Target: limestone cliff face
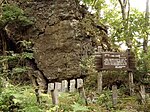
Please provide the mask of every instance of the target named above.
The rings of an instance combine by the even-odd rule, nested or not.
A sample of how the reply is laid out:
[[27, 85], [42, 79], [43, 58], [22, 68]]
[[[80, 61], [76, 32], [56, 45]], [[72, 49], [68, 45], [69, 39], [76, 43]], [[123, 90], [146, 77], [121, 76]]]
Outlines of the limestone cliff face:
[[80, 6], [78, 0], [32, 0], [22, 1], [12, 0], [9, 2], [16, 2], [26, 13], [29, 17], [34, 23], [33, 27], [26, 29], [26, 34], [22, 35], [24, 37], [30, 38], [34, 44], [34, 55], [37, 66], [43, 73], [46, 78], [50, 81], [60, 81], [64, 79], [71, 79], [81, 77], [86, 77], [86, 69], [81, 68], [81, 64], [86, 64], [85, 59], [93, 53], [93, 49], [97, 44], [104, 46], [106, 45], [106, 49], [110, 48], [110, 45], [107, 39], [106, 30], [103, 25], [97, 25], [95, 21], [93, 16], [88, 12], [84, 6]]

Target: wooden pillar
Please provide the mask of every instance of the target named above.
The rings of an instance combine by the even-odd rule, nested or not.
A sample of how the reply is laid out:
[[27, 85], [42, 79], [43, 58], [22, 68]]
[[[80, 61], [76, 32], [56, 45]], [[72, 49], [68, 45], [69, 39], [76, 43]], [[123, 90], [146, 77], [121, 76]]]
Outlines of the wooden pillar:
[[59, 93], [60, 91], [61, 93], [61, 85], [63, 85], [59, 82], [55, 82], [55, 87]]
[[133, 73], [132, 72], [128, 72], [129, 78], [129, 85], [130, 95], [131, 97], [134, 93], [134, 88], [133, 77]]
[[[102, 71], [100, 71], [97, 76], [97, 92], [100, 93], [102, 92]], [[100, 54], [102, 51], [102, 46], [98, 46], [98, 53]], [[99, 61], [100, 61], [100, 60], [99, 59]]]
[[145, 86], [144, 85], [140, 85], [140, 92], [141, 100], [142, 104], [145, 104], [146, 96], [145, 90]]
[[77, 88], [83, 87], [83, 79], [77, 79]]
[[117, 91], [117, 87], [118, 86], [114, 85], [112, 87], [112, 101], [114, 108], [116, 106], [117, 102], [118, 95]]
[[57, 88], [56, 88], [54, 83], [49, 83], [48, 86], [48, 93], [51, 93], [52, 101], [52, 102], [54, 105], [58, 105], [58, 92]]
[[70, 80], [70, 92], [75, 92], [75, 80], [73, 79], [74, 80]]
[[63, 80], [61, 84], [61, 90], [62, 92], [66, 92], [68, 87], [67, 88], [68, 84], [67, 80]]
[[102, 72], [99, 72], [97, 78], [97, 92], [100, 93], [102, 92]]
[[79, 94], [82, 99], [84, 99], [86, 105], [88, 105], [87, 99], [86, 96], [84, 87], [83, 86], [79, 88], [78, 87]]
[[[133, 77], [133, 73], [130, 71], [128, 71], [129, 79], [129, 85], [130, 95], [131, 97], [134, 93], [134, 88]], [[127, 49], [128, 55], [128, 59], [129, 69], [131, 66], [131, 62], [129, 61], [131, 61], [129, 57], [131, 54], [131, 49], [129, 48]]]
[[85, 90], [83, 84], [83, 79], [77, 79], [77, 83], [78, 81], [77, 86], [79, 93], [80, 97], [83, 99], [84, 99], [86, 105], [88, 105], [87, 98], [86, 97]]

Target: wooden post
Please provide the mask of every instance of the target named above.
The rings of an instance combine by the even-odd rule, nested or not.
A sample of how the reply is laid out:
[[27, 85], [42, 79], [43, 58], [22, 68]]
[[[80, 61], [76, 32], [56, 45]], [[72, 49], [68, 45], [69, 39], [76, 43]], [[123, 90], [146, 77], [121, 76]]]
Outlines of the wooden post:
[[99, 72], [97, 78], [97, 92], [100, 93], [102, 92], [102, 72]]
[[[98, 74], [97, 79], [97, 92], [100, 93], [102, 92], [102, 73], [101, 70]], [[98, 46], [98, 53], [101, 53], [102, 51], [102, 46]]]
[[77, 88], [83, 87], [83, 79], [77, 79]]
[[54, 89], [55, 90], [51, 90], [52, 102], [54, 105], [58, 105], [58, 91]]
[[70, 92], [74, 92], [75, 90], [75, 80], [70, 80]]
[[129, 78], [129, 85], [130, 95], [131, 97], [134, 93], [134, 88], [133, 77], [133, 73], [132, 72], [128, 72]]
[[67, 87], [68, 83], [67, 80], [63, 80], [61, 84], [61, 90], [62, 92], [66, 92], [67, 91]]
[[52, 102], [54, 105], [58, 105], [58, 91], [56, 87], [55, 89], [55, 84], [53, 83], [49, 83], [48, 86], [48, 94], [50, 92], [51, 93], [52, 101]]
[[75, 92], [75, 80], [70, 80], [70, 92]]
[[142, 104], [145, 104], [146, 96], [145, 90], [145, 86], [144, 85], [140, 85], [140, 92], [141, 100]]
[[[129, 85], [130, 95], [131, 97], [134, 93], [134, 88], [133, 77], [133, 73], [130, 71], [128, 71], [129, 79]], [[131, 49], [129, 48], [127, 49], [128, 55], [129, 56], [130, 56], [131, 52]], [[128, 58], [128, 62], [130, 68], [131, 64], [130, 66], [131, 63], [129, 57]]]
[[113, 106], [116, 106], [117, 102], [118, 95], [117, 92], [117, 87], [118, 86], [114, 85], [112, 87], [112, 100]]
[[86, 105], [88, 105], [88, 104], [85, 92], [83, 84], [83, 79], [77, 79], [77, 83], [78, 81], [77, 86], [79, 93], [80, 97], [83, 99], [84, 99]]
[[59, 93], [60, 91], [61, 93], [61, 83], [59, 82], [55, 82], [55, 87]]
[[79, 88], [78, 87], [79, 94], [82, 99], [84, 99], [86, 105], [88, 105], [87, 100], [85, 93], [84, 87], [83, 86]]

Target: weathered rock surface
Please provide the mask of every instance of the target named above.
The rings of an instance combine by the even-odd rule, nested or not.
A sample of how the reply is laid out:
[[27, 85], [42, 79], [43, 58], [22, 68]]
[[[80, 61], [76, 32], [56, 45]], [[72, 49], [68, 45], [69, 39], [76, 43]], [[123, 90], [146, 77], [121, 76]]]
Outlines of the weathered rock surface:
[[[86, 76], [86, 69], [84, 69], [79, 65], [83, 64], [86, 65], [85, 59], [93, 53], [93, 48], [98, 44], [109, 48], [110, 46], [109, 41], [108, 43], [106, 32], [106, 28], [102, 25], [97, 25], [94, 21], [94, 16], [87, 12], [86, 8], [84, 6], [80, 6], [78, 0], [29, 0], [25, 1], [18, 1], [16, 2], [27, 14], [30, 17], [34, 23], [34, 27], [27, 29], [27, 34], [22, 36], [32, 39], [34, 46], [34, 51], [35, 61], [38, 67], [49, 81], [60, 81], [66, 79], [72, 79]], [[12, 2], [17, 1], [15, 0]]]

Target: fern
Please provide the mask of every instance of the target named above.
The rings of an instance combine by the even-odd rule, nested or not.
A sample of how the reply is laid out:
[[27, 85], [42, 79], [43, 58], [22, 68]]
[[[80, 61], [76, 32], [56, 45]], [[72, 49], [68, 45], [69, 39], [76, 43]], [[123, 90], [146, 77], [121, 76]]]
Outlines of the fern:
[[4, 19], [8, 21], [12, 21], [16, 19], [20, 16], [24, 15], [24, 14], [23, 10], [18, 7], [19, 6], [12, 4], [14, 5], [6, 4], [4, 6], [3, 4], [2, 11], [2, 19]]
[[34, 23], [26, 17], [24, 11], [15, 4], [4, 4], [2, 7], [2, 15], [0, 19], [0, 26], [1, 26], [9, 22], [18, 22], [23, 26], [30, 25]]
[[75, 104], [71, 105], [73, 109], [73, 112], [78, 112], [78, 111], [82, 112], [86, 111], [86, 112], [90, 110], [85, 106], [83, 106], [77, 103], [73, 103]]
[[29, 69], [26, 67], [16, 67], [12, 69], [12, 73], [14, 74], [19, 73], [23, 73], [27, 71]]

